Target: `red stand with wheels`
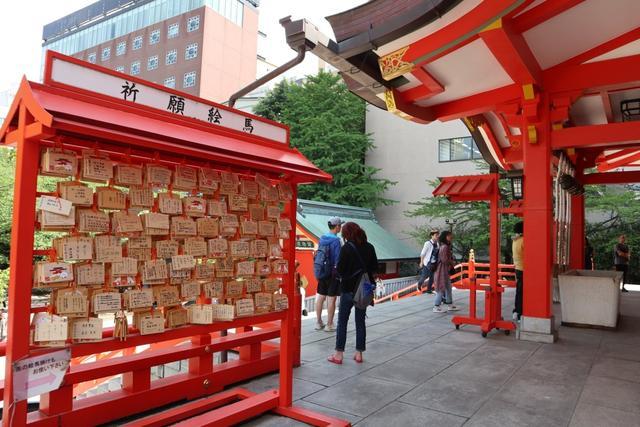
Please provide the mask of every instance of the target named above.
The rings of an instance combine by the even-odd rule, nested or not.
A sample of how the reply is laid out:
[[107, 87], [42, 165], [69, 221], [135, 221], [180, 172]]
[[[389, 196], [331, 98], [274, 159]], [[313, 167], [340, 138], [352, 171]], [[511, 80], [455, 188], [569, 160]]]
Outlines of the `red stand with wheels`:
[[470, 258], [469, 267], [470, 299], [469, 316], [456, 316], [451, 319], [457, 329], [463, 324], [480, 325], [484, 338], [493, 329], [503, 329], [507, 335], [515, 328], [515, 324], [502, 318], [502, 307], [501, 300], [504, 289], [498, 282], [498, 271], [500, 260], [500, 234], [499, 211], [500, 193], [498, 185], [499, 176], [496, 172], [486, 175], [444, 177], [439, 185], [433, 192], [433, 196], [445, 196], [453, 202], [489, 201], [490, 205], [490, 268], [489, 287], [484, 287], [485, 297], [485, 303], [484, 318], [478, 317], [476, 311], [476, 299], [477, 285], [474, 260]]

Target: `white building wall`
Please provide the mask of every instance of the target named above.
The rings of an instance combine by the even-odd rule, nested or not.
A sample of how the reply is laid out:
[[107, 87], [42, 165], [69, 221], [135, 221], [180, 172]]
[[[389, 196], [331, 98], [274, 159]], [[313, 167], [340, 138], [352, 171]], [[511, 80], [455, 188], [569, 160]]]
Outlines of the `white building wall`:
[[[424, 218], [409, 218], [404, 213], [415, 208], [410, 204], [432, 194], [433, 188], [426, 182], [439, 177], [458, 175], [467, 175], [479, 173], [475, 161], [460, 161], [440, 163], [438, 159], [438, 141], [442, 139], [471, 136], [466, 127], [460, 120], [445, 122], [435, 122], [427, 125], [414, 123], [372, 106], [368, 106], [366, 121], [366, 132], [372, 134], [375, 148], [369, 152], [366, 158], [367, 165], [381, 169], [379, 176], [398, 182], [385, 193], [386, 198], [399, 201], [392, 205], [378, 208], [375, 213], [379, 223], [396, 237], [417, 248], [421, 246], [408, 235], [410, 231], [425, 224]], [[440, 227], [444, 225], [443, 217]]]

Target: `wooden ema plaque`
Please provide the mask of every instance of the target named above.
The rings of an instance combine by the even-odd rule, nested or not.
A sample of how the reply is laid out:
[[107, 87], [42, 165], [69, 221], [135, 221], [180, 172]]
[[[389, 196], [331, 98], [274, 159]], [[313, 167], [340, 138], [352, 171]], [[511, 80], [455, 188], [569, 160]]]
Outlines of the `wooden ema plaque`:
[[143, 186], [143, 172], [141, 166], [133, 165], [129, 165], [119, 164], [115, 166], [115, 184], [119, 186], [129, 187], [130, 186]]
[[102, 340], [103, 320], [99, 318], [91, 317], [93, 318], [81, 319], [76, 319], [71, 322], [71, 337], [73, 341], [81, 343], [86, 342], [93, 342]]
[[194, 273], [196, 279], [208, 280], [213, 278], [215, 274], [215, 270], [214, 263], [209, 262], [205, 261], [197, 264], [195, 268]]
[[258, 184], [254, 181], [250, 180], [241, 180], [241, 193], [248, 197], [250, 199], [254, 200], [259, 198], [259, 188]]
[[249, 218], [254, 221], [261, 221], [265, 220], [265, 210], [263, 206], [259, 204], [250, 204], [248, 207], [249, 214]]
[[64, 315], [70, 318], [80, 317], [84, 317], [88, 316], [88, 298], [86, 290], [66, 288], [68, 289], [59, 289], [51, 294], [52, 298], [51, 299], [55, 302], [56, 314]]
[[88, 153], [84, 153], [82, 159], [82, 168], [81, 175], [83, 180], [97, 182], [106, 182], [114, 177], [114, 169], [113, 171], [114, 163], [105, 156], [92, 155]]
[[76, 226], [76, 214], [75, 216], [76, 209], [74, 205], [70, 211], [69, 215], [58, 214], [48, 211], [39, 210], [38, 214], [41, 230], [46, 231], [67, 231]]
[[243, 296], [244, 290], [244, 281], [234, 280], [226, 283], [225, 296], [227, 298], [239, 298]]
[[114, 231], [119, 234], [139, 233], [143, 231], [143, 227], [141, 219], [137, 214], [121, 211], [113, 213], [113, 220], [112, 220]]
[[257, 185], [261, 188], [267, 188], [271, 186], [271, 183], [269, 179], [263, 175], [258, 173], [257, 172], [254, 178]]
[[244, 236], [254, 236], [258, 234], [258, 223], [257, 221], [249, 220], [243, 220], [241, 223], [241, 235]]
[[136, 258], [128, 257], [124, 257], [119, 261], [111, 263], [111, 274], [114, 276], [135, 276], [138, 272], [138, 261]]
[[208, 240], [208, 255], [213, 258], [225, 258], [228, 256], [229, 250], [228, 240], [221, 238], [213, 239]]
[[231, 257], [236, 258], [246, 258], [250, 256], [250, 242], [242, 240], [238, 240], [236, 241], [230, 241], [230, 253]]
[[283, 294], [274, 294], [273, 297], [273, 302], [274, 310], [278, 311], [287, 310], [288, 308], [288, 299], [287, 295]]
[[207, 243], [204, 238], [200, 237], [192, 237], [188, 238], [185, 238], [183, 246], [183, 251], [185, 255], [190, 255], [194, 257], [203, 257], [207, 256]]
[[208, 203], [207, 209], [208, 213], [210, 216], [221, 217], [226, 214], [227, 214], [227, 206], [223, 201], [217, 200], [209, 200]]
[[182, 201], [178, 195], [167, 193], [159, 193], [158, 196], [158, 208], [161, 213], [171, 215], [181, 215], [183, 212], [183, 206]]
[[64, 346], [65, 342], [68, 338], [68, 321], [66, 317], [44, 313], [35, 313], [32, 323], [34, 326], [34, 334], [33, 339], [36, 344], [47, 346]]
[[243, 298], [235, 300], [236, 317], [244, 317], [251, 316], [255, 314], [255, 309], [254, 302], [253, 298]]
[[189, 281], [181, 284], [180, 289], [181, 287], [181, 297], [185, 299], [194, 299], [200, 296], [201, 291], [200, 288], [201, 286], [199, 281]]
[[205, 199], [200, 197], [190, 196], [182, 199], [183, 205], [183, 210], [186, 215], [192, 217], [204, 217], [206, 214], [207, 203]]
[[154, 206], [155, 198], [153, 191], [149, 188], [130, 188], [129, 192], [129, 196], [130, 206], [133, 208], [151, 208]]
[[261, 280], [257, 278], [247, 278], [245, 282], [246, 292], [248, 293], [252, 293], [261, 292], [262, 290], [262, 280]]
[[212, 324], [214, 320], [213, 313], [213, 309], [211, 304], [195, 304], [188, 307], [188, 315], [189, 323], [194, 324]]
[[126, 208], [126, 197], [125, 193], [117, 189], [113, 188], [105, 187], [96, 189], [97, 199], [97, 205], [99, 209], [116, 210], [121, 210]]
[[197, 235], [204, 237], [217, 237], [219, 234], [219, 222], [217, 219], [209, 218], [199, 218], [196, 220], [197, 230]]
[[221, 321], [230, 321], [234, 320], [235, 316], [235, 309], [234, 305], [226, 304], [212, 304], [212, 315], [214, 320]]
[[181, 283], [185, 280], [190, 279], [193, 271], [189, 269], [179, 270], [174, 269], [170, 261], [167, 267], [169, 267], [170, 283], [173, 284], [177, 284]]
[[275, 202], [279, 201], [279, 194], [277, 188], [273, 187], [269, 186], [271, 187], [266, 187], [261, 189], [261, 196], [260, 194], [261, 200], [262, 200], [266, 202]]
[[264, 293], [260, 292], [254, 294], [255, 306], [255, 310], [260, 313], [267, 312], [271, 310], [273, 303], [273, 294], [269, 293]]
[[168, 235], [170, 230], [170, 219], [169, 215], [158, 213], [146, 213], [141, 216], [143, 223], [144, 230], [145, 234], [150, 235]]
[[192, 270], [195, 266], [196, 262], [194, 257], [190, 255], [175, 255], [171, 257], [172, 268], [175, 270]]
[[268, 205], [266, 209], [267, 209], [267, 218], [270, 220], [276, 220], [280, 218], [281, 210], [279, 206], [272, 205]]
[[290, 183], [280, 182], [277, 186], [278, 191], [280, 200], [285, 201], [291, 201], [293, 198], [293, 191], [292, 186]]
[[156, 302], [159, 307], [169, 307], [181, 304], [179, 293], [177, 286], [155, 286], [153, 289], [154, 296]]
[[76, 181], [62, 181], [57, 183], [57, 188], [61, 198], [65, 199], [71, 202], [73, 205], [83, 207], [89, 207], [93, 205], [93, 190], [86, 185]]
[[212, 169], [204, 168], [200, 168], [198, 175], [198, 187], [201, 192], [205, 194], [212, 194], [218, 189], [221, 178], [219, 172]]
[[198, 185], [198, 173], [196, 168], [188, 166], [176, 166], [173, 184], [173, 188], [177, 190], [190, 191], [197, 189]]
[[82, 233], [108, 233], [110, 230], [111, 222], [108, 214], [100, 211], [94, 211], [90, 209], [80, 209], [78, 212], [78, 231]]
[[253, 276], [255, 273], [255, 261], [241, 261], [236, 264], [236, 275], [239, 276]]
[[154, 299], [153, 290], [149, 288], [144, 289], [135, 289], [127, 291], [124, 295], [125, 306], [129, 311], [145, 309], [150, 309], [153, 305]]
[[271, 266], [270, 262], [266, 261], [257, 261], [256, 264], [256, 274], [260, 276], [266, 276], [270, 274], [271, 274]]
[[93, 312], [97, 314], [100, 313], [112, 313], [122, 309], [122, 303], [121, 296], [119, 292], [102, 291], [97, 291], [93, 293], [92, 302]]
[[78, 263], [74, 265], [75, 271], [76, 284], [79, 285], [96, 286], [103, 285], [105, 281], [105, 265], [102, 263], [96, 262], [98, 263]]
[[243, 212], [248, 210], [248, 196], [241, 194], [230, 194], [228, 198], [229, 208], [230, 211], [239, 211]]
[[168, 309], [165, 314], [167, 326], [169, 328], [174, 328], [182, 326], [188, 324], [188, 310], [184, 308], [180, 307], [173, 307], [175, 308]]
[[265, 292], [275, 292], [279, 290], [280, 288], [281, 281], [277, 278], [266, 278], [263, 283]]
[[56, 252], [58, 257], [65, 261], [84, 261], [93, 259], [93, 238], [86, 236], [73, 236], [71, 237], [66, 237], [54, 239], [52, 245]]
[[196, 223], [193, 219], [185, 217], [173, 217], [171, 220], [171, 235], [179, 237], [197, 236], [197, 230]]
[[257, 239], [250, 242], [250, 256], [256, 258], [266, 258], [269, 254], [269, 246], [267, 240], [261, 239]]
[[41, 155], [41, 166], [40, 171], [42, 175], [64, 177], [73, 177], [77, 174], [78, 168], [78, 162], [77, 155], [74, 151], [51, 148], [46, 148]]
[[275, 225], [273, 222], [269, 221], [259, 221], [258, 224], [258, 233], [260, 236], [267, 237], [273, 236], [275, 233]]
[[161, 259], [155, 259], [157, 260], [145, 261], [143, 268], [143, 282], [150, 282], [168, 279], [168, 270], [167, 265], [165, 261]]
[[73, 265], [65, 262], [38, 262], [36, 265], [36, 272], [37, 282], [42, 285], [46, 285], [69, 282], [74, 280]]
[[278, 218], [277, 222], [278, 224], [278, 228], [279, 228], [281, 232], [289, 232], [292, 230], [292, 226], [291, 221], [287, 218]]
[[99, 235], [95, 237], [95, 262], [119, 262], [122, 258], [122, 246], [118, 237], [107, 235]]
[[221, 280], [215, 280], [213, 281], [205, 282], [202, 286], [203, 291], [206, 298], [211, 298], [220, 299], [224, 298], [224, 282]]
[[159, 240], [155, 242], [156, 251], [156, 255], [158, 259], [168, 259], [174, 256], [178, 255], [180, 246], [178, 241], [170, 239], [168, 240]]
[[162, 166], [158, 165], [154, 165], [148, 164], [146, 166], [145, 183], [151, 186], [156, 187], [168, 187], [171, 183], [172, 171], [167, 167]]
[[215, 274], [217, 278], [224, 278], [233, 277], [235, 265], [234, 264], [234, 260], [231, 258], [222, 258], [216, 260], [215, 269]]
[[287, 274], [289, 270], [288, 267], [288, 261], [284, 260], [274, 260], [272, 264], [272, 273], [276, 274], [280, 274], [282, 275]]
[[141, 335], [145, 335], [163, 333], [165, 330], [165, 320], [161, 312], [157, 311], [144, 313], [139, 315], [137, 319], [138, 322], [137, 327]]

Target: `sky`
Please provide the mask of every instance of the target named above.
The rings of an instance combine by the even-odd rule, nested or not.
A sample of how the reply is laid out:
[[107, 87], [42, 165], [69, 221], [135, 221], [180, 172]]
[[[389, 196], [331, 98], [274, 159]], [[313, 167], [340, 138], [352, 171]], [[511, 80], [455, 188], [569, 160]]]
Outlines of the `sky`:
[[[22, 0], [16, 1], [0, 0], [0, 16], [4, 18], [0, 30], [0, 52], [4, 60], [0, 72], [0, 92], [16, 87], [24, 74], [31, 80], [40, 81], [42, 49], [42, 27], [46, 24], [94, 2], [90, 0]], [[330, 26], [324, 17], [350, 8], [365, 2], [365, 0], [261, 0], [260, 5], [260, 28], [268, 37], [268, 48], [264, 54], [268, 61], [277, 65], [284, 63], [296, 54], [285, 43], [284, 31], [278, 22], [283, 16], [292, 15], [292, 19], [307, 18], [327, 34], [334, 38]], [[307, 60], [286, 76], [301, 77], [317, 70], [318, 60], [312, 55], [308, 55]]]

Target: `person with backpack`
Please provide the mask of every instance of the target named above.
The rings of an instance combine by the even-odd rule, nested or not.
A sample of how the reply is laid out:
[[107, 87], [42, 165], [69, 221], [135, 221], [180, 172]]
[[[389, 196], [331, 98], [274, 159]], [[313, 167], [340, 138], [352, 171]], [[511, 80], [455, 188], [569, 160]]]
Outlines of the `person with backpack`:
[[[336, 304], [336, 298], [340, 293], [338, 280], [336, 271], [341, 249], [341, 241], [337, 234], [340, 233], [343, 222], [339, 217], [331, 217], [328, 222], [329, 231], [321, 236], [317, 250], [314, 256], [314, 275], [317, 280], [316, 311], [317, 323], [315, 329], [330, 332], [335, 332], [334, 319]], [[322, 311], [325, 300], [327, 301], [327, 324], [325, 325], [322, 320]]]
[[451, 231], [443, 231], [440, 235], [439, 240], [438, 261], [434, 280], [437, 294], [434, 305], [433, 312], [440, 313], [448, 311], [455, 311], [459, 310], [457, 306], [453, 305], [452, 298], [452, 286], [450, 276], [452, 273], [455, 265], [451, 247], [453, 238]]
[[435, 268], [437, 264], [438, 252], [438, 240], [439, 232], [433, 229], [430, 233], [430, 239], [424, 245], [420, 255], [420, 275], [416, 290], [421, 291], [426, 280], [428, 279], [426, 293], [431, 294], [433, 293], [433, 280]]
[[375, 282], [378, 264], [375, 248], [367, 240], [366, 233], [355, 222], [347, 222], [342, 229], [342, 236], [346, 242], [341, 251], [337, 269], [340, 279], [340, 288], [341, 292], [336, 341], [335, 353], [328, 357], [329, 362], [342, 365], [347, 334], [347, 327], [352, 308], [355, 308], [356, 342], [354, 359], [358, 364], [363, 362], [363, 353], [366, 349], [366, 330], [365, 321], [367, 305], [372, 304], [375, 287]]

